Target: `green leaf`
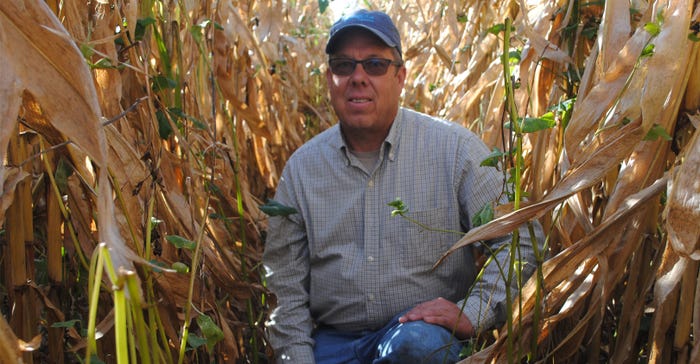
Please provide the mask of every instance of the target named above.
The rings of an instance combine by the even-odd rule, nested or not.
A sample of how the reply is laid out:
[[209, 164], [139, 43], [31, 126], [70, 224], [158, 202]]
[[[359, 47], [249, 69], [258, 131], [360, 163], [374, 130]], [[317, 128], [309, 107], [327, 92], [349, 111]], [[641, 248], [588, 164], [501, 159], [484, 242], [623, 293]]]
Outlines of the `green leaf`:
[[[555, 126], [556, 124], [553, 113], [549, 112], [538, 118], [527, 118], [521, 119], [521, 133], [533, 133], [542, 130], [551, 128]], [[511, 129], [512, 127], [511, 122], [504, 123], [504, 128]]]
[[505, 25], [504, 23], [501, 23], [494, 25], [489, 28], [488, 28], [487, 32], [492, 34], [497, 35], [503, 31], [504, 31], [505, 27]]
[[260, 205], [259, 207], [261, 211], [269, 216], [288, 216], [294, 214], [298, 212], [295, 208], [288, 206], [284, 205], [273, 199], [269, 199], [264, 205]]
[[205, 130], [207, 129], [207, 125], [203, 122], [199, 120], [192, 117], [188, 117], [188, 120], [190, 120], [195, 128], [199, 129], [200, 130]]
[[187, 340], [188, 345], [192, 348], [195, 349], [203, 345], [207, 344], [207, 340], [208, 339], [197, 336], [198, 335], [189, 334]]
[[408, 209], [404, 202], [399, 198], [396, 198], [396, 199], [388, 203], [387, 205], [394, 208], [391, 213], [392, 218], [393, 217], [398, 215], [402, 216], [409, 211], [408, 210]]
[[575, 97], [570, 99], [565, 100], [551, 107], [549, 110], [553, 112], [558, 113], [561, 121], [561, 126], [565, 129], [569, 121], [570, 121], [573, 108], [576, 99]]
[[93, 56], [95, 52], [93, 47], [90, 46], [86, 44], [81, 44], [80, 46], [80, 50], [84, 58], [85, 58], [88, 60]]
[[60, 191], [64, 192], [68, 191], [68, 179], [73, 173], [73, 169], [70, 163], [65, 160], [67, 159], [61, 158], [58, 163], [56, 168], [55, 177], [56, 183]]
[[92, 364], [106, 364], [105, 362], [100, 359], [97, 355], [98, 354], [93, 353], [92, 355], [91, 353], [90, 362]]
[[173, 264], [172, 262], [171, 268], [179, 273], [187, 273], [189, 272], [189, 268], [185, 263], [179, 262], [174, 262]]
[[75, 325], [81, 321], [77, 319], [72, 320], [59, 322], [56, 322], [51, 325], [52, 328], [73, 328], [77, 326]]
[[199, 327], [206, 339], [206, 343], [207, 347], [210, 352], [216, 344], [224, 338], [224, 333], [209, 316], [201, 314], [197, 318], [197, 323]]
[[553, 128], [556, 124], [553, 112], [549, 112], [538, 118], [524, 118], [522, 125], [522, 133], [531, 133], [536, 132], [542, 130]]
[[581, 32], [581, 36], [589, 40], [594, 40], [597, 35], [598, 27], [596, 26], [584, 26], [583, 30]]
[[202, 33], [204, 28], [199, 25], [194, 25], [190, 27], [190, 33], [196, 43], [201, 43], [202, 41], [203, 35]]
[[494, 215], [494, 211], [493, 207], [491, 203], [486, 203], [472, 218], [472, 223], [473, 227], [477, 227], [485, 224], [493, 220]]
[[148, 26], [156, 23], [155, 19], [151, 17], [147, 17], [149, 18], [138, 19], [137, 22], [135, 29], [135, 33], [134, 40], [138, 41], [142, 40], [145, 34], [146, 29]]
[[166, 240], [178, 248], [184, 248], [189, 250], [194, 251], [196, 247], [196, 243], [183, 237], [176, 235], [168, 235], [167, 237], [166, 235]]
[[171, 116], [175, 116], [177, 120], [182, 119], [187, 119], [187, 115], [185, 114], [181, 108], [177, 107], [171, 107], [167, 109], [169, 110], [168, 111]]
[[699, 38], [698, 33], [694, 33], [692, 32], [688, 34], [688, 39], [691, 41], [696, 42], [700, 42], [700, 36]]
[[156, 76], [152, 76], [150, 80], [151, 82], [151, 87], [154, 92], [157, 92], [162, 90], [171, 89], [176, 89], [177, 85], [176, 81], [161, 75]]
[[[503, 23], [498, 23], [487, 29], [487, 32], [492, 34], [497, 35], [502, 32], [505, 31], [505, 24]], [[515, 26], [511, 26], [511, 32], [515, 30]]]
[[646, 31], [653, 37], [658, 35], [660, 32], [660, 24], [650, 22], [645, 24], [644, 29]]
[[167, 117], [163, 111], [159, 109], [156, 112], [156, 116], [158, 124], [158, 132], [161, 139], [167, 140], [173, 132], [173, 130]]
[[89, 64], [92, 69], [116, 69], [117, 67], [113, 65], [111, 60], [108, 58], [102, 58], [93, 64]]
[[671, 141], [673, 139], [672, 138], [663, 127], [657, 124], [653, 124], [655, 125], [652, 127], [644, 138], [644, 140], [649, 141], [657, 140], [657, 139], [661, 138], [667, 141]]
[[654, 54], [655, 50], [655, 45], [653, 44], [648, 44], [643, 50], [641, 56], [639, 56], [643, 58], [650, 57]]
[[509, 62], [511, 65], [516, 64], [516, 65], [520, 63], [521, 61], [521, 51], [519, 50], [514, 50], [509, 52]]
[[327, 9], [329, 5], [329, 0], [318, 0], [319, 8], [321, 14], [323, 14]]
[[502, 152], [499, 148], [495, 147], [494, 147], [491, 152], [480, 164], [480, 166], [497, 167], [502, 157], [506, 155], [506, 153]]
[[220, 189], [217, 184], [209, 181], [207, 181], [205, 185], [207, 190], [217, 195], [222, 195], [221, 187]]
[[177, 107], [172, 107], [168, 109], [169, 114], [176, 117], [175, 119], [184, 121], [185, 120], [190, 121], [197, 128], [201, 130], [207, 130], [207, 125], [201, 121], [196, 119], [193, 117], [185, 113], [181, 108]]
[[153, 259], [151, 260], [149, 260], [151, 270], [156, 273], [160, 273], [164, 271], [162, 270], [157, 267], [161, 267], [165, 269], [167, 266], [164, 262]]

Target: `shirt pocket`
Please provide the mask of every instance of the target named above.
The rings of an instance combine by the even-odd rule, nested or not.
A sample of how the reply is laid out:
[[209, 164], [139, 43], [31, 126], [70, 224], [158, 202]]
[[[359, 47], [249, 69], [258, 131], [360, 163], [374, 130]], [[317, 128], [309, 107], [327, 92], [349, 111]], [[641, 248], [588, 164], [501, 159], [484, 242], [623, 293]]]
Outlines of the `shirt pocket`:
[[449, 208], [433, 208], [433, 209], [414, 211], [409, 211], [406, 216], [413, 220], [404, 219], [403, 229], [399, 234], [399, 256], [401, 256], [403, 261], [408, 263], [409, 268], [415, 265], [421, 270], [430, 269], [438, 260], [462, 235], [456, 231], [455, 224], [459, 219], [451, 214]]

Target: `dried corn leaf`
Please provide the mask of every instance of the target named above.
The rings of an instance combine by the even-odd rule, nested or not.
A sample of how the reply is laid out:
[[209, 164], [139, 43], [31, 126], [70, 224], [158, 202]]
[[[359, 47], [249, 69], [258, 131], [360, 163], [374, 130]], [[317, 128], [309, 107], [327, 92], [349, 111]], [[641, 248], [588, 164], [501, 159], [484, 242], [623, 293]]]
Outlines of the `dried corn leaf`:
[[[15, 81], [11, 88], [14, 92], [8, 96], [16, 98], [18, 90], [29, 92], [36, 100], [54, 127], [87, 152], [90, 157], [101, 166], [107, 166], [106, 139], [100, 123], [101, 112], [90, 72], [78, 48], [51, 10], [44, 2], [24, 1], [0, 1], [0, 31], [3, 35], [0, 47], [13, 50], [6, 59], [4, 77], [13, 77]], [[132, 267], [131, 260], [137, 257], [124, 244], [114, 222], [113, 205], [111, 187], [108, 181], [106, 168], [102, 168], [100, 179], [100, 190], [98, 202], [100, 234], [101, 240], [108, 243], [115, 266]], [[10, 105], [16, 104], [16, 100], [10, 100]], [[4, 129], [1, 133], [7, 133], [9, 129]]]
[[616, 166], [623, 159], [642, 137], [642, 131], [638, 125], [629, 124], [619, 130], [616, 136], [607, 143], [596, 150], [588, 157], [580, 162], [580, 165], [571, 170], [569, 174], [557, 184], [549, 194], [542, 200], [471, 230], [449, 249], [436, 264], [438, 264], [448, 255], [460, 248], [481, 240], [486, 240], [509, 234], [527, 221], [540, 216], [553, 208], [558, 204], [575, 193], [589, 187], [602, 178], [608, 171]]
[[7, 360], [9, 362], [22, 363], [22, 357], [19, 345], [19, 341], [11, 328], [5, 319], [4, 315], [0, 315], [0, 357], [3, 363]]
[[[570, 122], [566, 130], [565, 137], [566, 149], [569, 157], [574, 160], [579, 158], [578, 154], [582, 153], [582, 149], [592, 143], [591, 138], [599, 127], [599, 122], [605, 119], [605, 115], [622, 94], [627, 80], [631, 75], [635, 65], [650, 37], [646, 31], [637, 31], [620, 52], [618, 56], [610, 67], [604, 71], [600, 80], [584, 98], [577, 100]], [[586, 70], [586, 73], [593, 72], [593, 70]], [[620, 122], [621, 118], [615, 120]]]
[[667, 228], [671, 245], [679, 254], [690, 257], [695, 260], [700, 260], [700, 171], [700, 134], [696, 131], [686, 153], [682, 164], [676, 168], [665, 211]]
[[645, 81], [640, 101], [642, 113], [643, 128], [647, 131], [655, 124], [662, 126], [668, 130], [672, 130], [677, 116], [677, 112], [687, 81], [686, 77], [691, 47], [691, 43], [688, 39], [688, 30], [690, 26], [690, 17], [694, 1], [686, 0], [672, 0], [662, 11], [663, 21], [658, 35], [651, 41], [654, 46], [654, 53], [646, 64]]
[[[40, 104], [47, 117], [55, 127], [88, 152], [90, 156], [99, 163], [103, 163], [104, 152], [100, 149], [104, 144], [104, 137], [100, 135], [101, 130], [99, 122], [100, 109], [93, 84], [92, 77], [78, 48], [45, 3], [26, 0], [0, 2], [0, 24], [2, 36], [2, 49], [12, 49], [12, 52], [5, 52], [3, 77], [13, 78], [17, 88], [31, 93]], [[4, 128], [3, 133], [9, 132]]]
[[[626, 208], [620, 210], [606, 220], [593, 231], [575, 244], [544, 263], [542, 269], [544, 279], [542, 288], [546, 295], [544, 302], [546, 308], [561, 307], [560, 315], [564, 318], [571, 315], [571, 310], [585, 302], [595, 290], [588, 286], [603, 283], [593, 276], [589, 276], [585, 267], [591, 268], [590, 261], [600, 254], [608, 245], [611, 236], [617, 236], [627, 226], [623, 222], [640, 213], [641, 208], [663, 191], [666, 183], [666, 178], [661, 178], [652, 185], [636, 194], [629, 196], [625, 203]], [[523, 308], [514, 313], [514, 323], [532, 322], [528, 319], [521, 319], [532, 315], [535, 303], [536, 282], [533, 276], [526, 284], [522, 291], [523, 302], [519, 304], [514, 304], [514, 308]], [[505, 344], [507, 332], [492, 345], [488, 352], [502, 361], [507, 357]], [[585, 280], [579, 285], [573, 285], [572, 277], [581, 276], [582, 273], [591, 280]], [[557, 292], [553, 290], [560, 285], [565, 285], [575, 292]], [[531, 338], [522, 334], [517, 330], [510, 334], [518, 336], [520, 340], [529, 341]], [[595, 317], [589, 313], [582, 321], [582, 325]], [[552, 324], [556, 317], [551, 316], [544, 321]], [[574, 335], [567, 338], [564, 342], [570, 340], [581, 340]], [[601, 298], [600, 292], [596, 297]], [[636, 249], [633, 245], [629, 249]], [[603, 287], [598, 285], [599, 291]], [[522, 344], [526, 347], [530, 344]], [[588, 308], [597, 306], [592, 305]]]
[[606, 1], [598, 39], [601, 43], [599, 57], [599, 67], [604, 70], [614, 63], [623, 46], [627, 41], [631, 32], [630, 17], [630, 7], [629, 3], [616, 1]]

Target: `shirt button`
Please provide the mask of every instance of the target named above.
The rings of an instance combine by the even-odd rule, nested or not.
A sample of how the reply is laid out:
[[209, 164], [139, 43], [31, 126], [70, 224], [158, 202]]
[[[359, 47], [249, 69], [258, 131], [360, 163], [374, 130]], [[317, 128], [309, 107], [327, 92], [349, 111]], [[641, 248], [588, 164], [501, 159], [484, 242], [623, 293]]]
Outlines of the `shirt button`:
[[368, 185], [369, 187], [373, 187], [374, 186], [374, 182], [373, 180], [369, 180]]
[[375, 297], [374, 294], [369, 294], [368, 296], [368, 300], [370, 301], [374, 301]]
[[373, 262], [375, 258], [372, 256], [368, 256], [367, 259], [369, 262]]

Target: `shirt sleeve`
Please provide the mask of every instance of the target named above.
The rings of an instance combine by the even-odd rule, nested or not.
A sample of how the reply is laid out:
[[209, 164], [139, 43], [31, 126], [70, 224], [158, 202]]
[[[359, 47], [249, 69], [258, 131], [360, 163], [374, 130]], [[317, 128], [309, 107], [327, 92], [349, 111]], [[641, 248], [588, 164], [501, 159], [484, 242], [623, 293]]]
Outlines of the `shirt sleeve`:
[[[490, 263], [483, 268], [483, 274], [478, 277], [468, 297], [458, 303], [459, 307], [463, 307], [463, 312], [471, 322], [477, 332], [490, 329], [503, 324], [506, 319], [506, 288], [511, 292], [511, 301], [515, 302], [520, 288], [533, 273], [535, 266], [535, 259], [528, 227], [526, 225], [519, 228], [519, 241], [515, 253], [516, 266], [523, 265], [519, 276], [514, 273], [509, 286], [502, 274], [508, 274], [510, 261], [510, 246], [512, 239], [512, 234], [487, 242], [485, 254], [491, 258], [491, 252], [497, 252]], [[542, 231], [537, 222], [533, 222], [537, 237], [542, 236], [536, 233]]]
[[[273, 216], [269, 218], [268, 232], [263, 255], [263, 263], [265, 268], [267, 285], [277, 298], [277, 304], [267, 323], [268, 336], [278, 363], [314, 363], [312, 334], [313, 324], [309, 309], [309, 256], [306, 231], [300, 214], [296, 213], [288, 216]], [[298, 209], [283, 174], [275, 198], [279, 203]]]
[[[525, 224], [519, 228], [519, 242], [515, 253], [515, 259], [522, 268], [520, 278], [514, 275], [508, 288], [503, 273], [508, 274], [510, 261], [510, 246], [513, 235], [509, 234], [502, 237], [483, 242], [484, 253], [491, 261], [483, 267], [483, 272], [477, 275], [477, 279], [467, 297], [457, 303], [471, 322], [477, 332], [493, 328], [503, 323], [506, 317], [506, 289], [510, 290], [512, 299], [517, 297], [519, 287], [518, 280], [523, 285], [535, 269], [535, 258], [533, 248], [533, 240], [530, 235], [528, 226]], [[477, 136], [463, 144], [458, 162], [462, 167], [463, 172], [458, 186], [463, 225], [468, 228], [472, 228], [471, 219], [486, 203], [505, 202], [500, 192], [504, 176], [493, 167], [484, 167], [479, 165], [488, 155], [488, 149]], [[533, 222], [535, 233], [535, 242], [542, 237], [540, 224]]]

